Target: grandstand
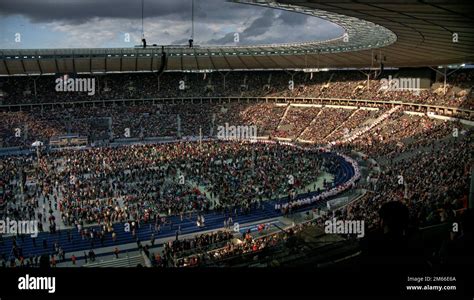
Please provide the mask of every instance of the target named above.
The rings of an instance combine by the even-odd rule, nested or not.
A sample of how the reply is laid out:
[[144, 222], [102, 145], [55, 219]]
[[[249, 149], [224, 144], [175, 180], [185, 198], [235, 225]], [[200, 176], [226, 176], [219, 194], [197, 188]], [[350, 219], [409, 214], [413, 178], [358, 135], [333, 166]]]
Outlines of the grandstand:
[[[323, 19], [344, 27], [344, 35], [334, 39], [297, 43], [184, 47], [168, 45], [122, 48], [0, 49], [0, 220], [36, 221], [37, 235], [0, 232], [0, 263], [3, 268], [63, 267], [68, 268], [126, 268], [304, 267], [319, 270], [397, 268], [417, 265], [429, 271], [442, 270], [460, 262], [472, 266], [472, 211], [474, 204], [473, 128], [474, 124], [474, 23], [467, 5], [445, 1], [342, 1], [263, 1], [237, 0], [238, 5], [272, 8]], [[93, 91], [58, 91], [55, 87], [57, 78], [95, 82]], [[230, 125], [234, 128], [257, 128], [256, 139], [218, 136], [219, 128]], [[453, 232], [453, 223], [461, 228]]]

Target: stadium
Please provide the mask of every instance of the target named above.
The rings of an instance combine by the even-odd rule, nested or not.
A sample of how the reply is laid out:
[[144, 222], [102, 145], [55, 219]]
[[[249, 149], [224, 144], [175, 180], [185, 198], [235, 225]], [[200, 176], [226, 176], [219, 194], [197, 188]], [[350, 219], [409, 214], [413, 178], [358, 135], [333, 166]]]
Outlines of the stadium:
[[[132, 4], [141, 14], [141, 32], [130, 47], [33, 47], [7, 41], [0, 51], [0, 221], [0, 262], [4, 269], [95, 268], [251, 268], [300, 267], [316, 270], [389, 268], [400, 271], [415, 265], [425, 272], [444, 270], [458, 264], [473, 265], [472, 214], [474, 199], [472, 136], [474, 121], [474, 24], [471, 5], [446, 1], [311, 1], [261, 1], [241, 0], [228, 2], [230, 13], [240, 14], [239, 9], [269, 11], [286, 22], [273, 23], [299, 36], [298, 18], [322, 20], [339, 28], [335, 36], [297, 42], [290, 35], [268, 42], [248, 42], [247, 30], [226, 33], [232, 41], [219, 44], [201, 42], [194, 23], [204, 16], [196, 11], [194, 1], [182, 1], [190, 10], [192, 21], [180, 21], [192, 27], [191, 37], [180, 44], [155, 42], [146, 29], [153, 22], [147, 17], [161, 1], [146, 0]], [[12, 25], [3, 31], [5, 41], [19, 39], [23, 30]], [[14, 2], [6, 1], [4, 9], [6, 17], [16, 14]]]

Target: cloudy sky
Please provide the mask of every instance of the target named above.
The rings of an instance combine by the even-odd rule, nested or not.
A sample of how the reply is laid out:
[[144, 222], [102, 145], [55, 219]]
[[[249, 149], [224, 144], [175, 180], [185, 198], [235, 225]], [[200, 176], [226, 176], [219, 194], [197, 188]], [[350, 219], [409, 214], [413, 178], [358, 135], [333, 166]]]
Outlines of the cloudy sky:
[[[34, 48], [56, 48], [131, 47], [140, 43], [142, 28], [142, 15], [141, 0], [0, 0], [0, 48], [5, 49]], [[195, 45], [235, 45], [234, 38], [238, 32], [240, 45], [311, 41], [332, 38], [342, 35], [344, 31], [339, 26], [320, 19], [300, 14], [242, 4], [227, 2], [223, 0], [195, 0], [195, 31], [194, 35]], [[186, 44], [191, 35], [191, 10], [192, 0], [144, 0], [144, 31], [148, 44]]]

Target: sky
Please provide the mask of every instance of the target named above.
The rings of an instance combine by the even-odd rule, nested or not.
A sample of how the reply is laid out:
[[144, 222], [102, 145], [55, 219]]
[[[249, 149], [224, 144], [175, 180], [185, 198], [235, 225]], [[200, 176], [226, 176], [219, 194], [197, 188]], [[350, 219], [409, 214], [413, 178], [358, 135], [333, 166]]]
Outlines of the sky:
[[[141, 43], [142, 31], [142, 0], [0, 0], [0, 49], [63, 48], [87, 48], [132, 47]], [[340, 36], [344, 33], [342, 28], [330, 22], [307, 15], [250, 5], [228, 2], [224, 0], [195, 0], [194, 9], [194, 45], [252, 45], [310, 41], [331, 39]], [[191, 36], [192, 21], [191, 23], [192, 0], [144, 0], [144, 34], [148, 44], [168, 45], [186, 44]]]

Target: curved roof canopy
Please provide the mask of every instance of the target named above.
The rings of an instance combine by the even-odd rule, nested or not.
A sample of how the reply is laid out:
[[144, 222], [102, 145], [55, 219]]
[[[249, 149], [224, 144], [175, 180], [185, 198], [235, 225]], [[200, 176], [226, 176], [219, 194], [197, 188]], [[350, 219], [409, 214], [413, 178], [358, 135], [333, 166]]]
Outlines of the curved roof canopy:
[[[397, 1], [393, 0], [327, 0], [323, 2], [315, 0], [280, 0], [274, 1], [252, 0], [234, 0], [237, 2], [283, 9], [314, 16], [336, 23], [345, 29], [345, 35], [332, 40], [300, 43], [249, 46], [193, 47], [164, 46], [168, 56], [167, 70], [200, 71], [227, 70], [284, 69], [324, 68], [360, 68], [377, 67], [382, 60], [386, 67], [438, 66], [451, 64], [470, 63], [474, 61], [474, 21], [471, 4], [447, 0], [420, 1], [414, 0]], [[161, 46], [145, 48], [73, 49], [56, 49], [0, 50], [0, 75], [63, 73], [74, 73], [154, 71], [160, 68]]]

